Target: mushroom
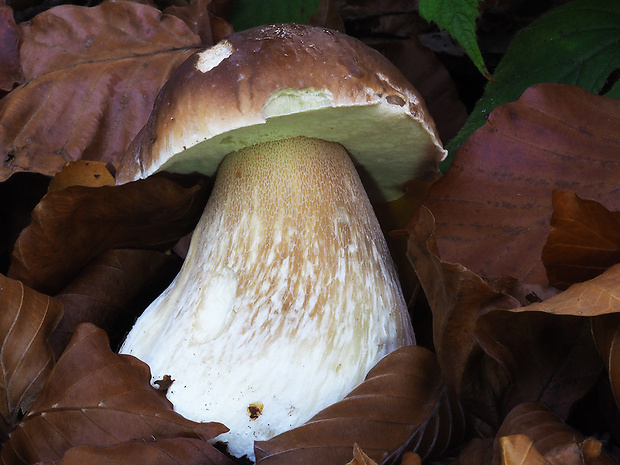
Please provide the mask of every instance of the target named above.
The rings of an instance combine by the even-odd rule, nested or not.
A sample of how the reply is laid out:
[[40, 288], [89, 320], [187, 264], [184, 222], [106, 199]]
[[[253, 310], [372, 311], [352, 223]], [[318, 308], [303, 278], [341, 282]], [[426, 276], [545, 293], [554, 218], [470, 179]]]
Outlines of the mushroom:
[[[368, 197], [385, 202], [401, 196], [407, 180], [434, 178], [445, 152], [420, 96], [392, 64], [379, 53], [347, 35], [321, 28], [286, 24], [265, 26], [234, 34], [214, 46], [192, 56], [177, 69], [160, 92], [149, 121], [131, 145], [118, 170], [117, 183], [140, 179], [159, 171], [217, 173], [213, 191], [195, 231], [183, 267], [172, 283], [139, 317], [120, 350], [138, 357], [150, 366], [154, 380], [169, 375], [174, 380], [166, 394], [177, 412], [196, 421], [219, 421], [231, 430], [220, 437], [232, 455], [254, 457], [253, 444], [300, 425], [324, 408], [346, 396], [381, 358], [399, 347], [416, 343], [411, 322], [388, 247]], [[365, 190], [359, 175], [368, 182]]]

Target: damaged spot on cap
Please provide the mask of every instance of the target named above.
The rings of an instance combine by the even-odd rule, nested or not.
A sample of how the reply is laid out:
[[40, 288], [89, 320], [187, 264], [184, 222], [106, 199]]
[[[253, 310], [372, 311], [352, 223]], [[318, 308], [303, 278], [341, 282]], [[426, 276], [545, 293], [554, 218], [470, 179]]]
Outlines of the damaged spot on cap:
[[391, 95], [387, 96], [386, 101], [391, 104], [401, 106], [401, 107], [405, 105], [405, 100], [401, 97], [397, 95]]
[[256, 420], [262, 413], [262, 411], [264, 407], [262, 403], [260, 402], [254, 402], [248, 406], [247, 412], [251, 420]]
[[201, 71], [202, 73], [206, 73], [218, 66], [221, 62], [229, 57], [234, 53], [235, 49], [232, 43], [227, 40], [224, 40], [202, 52], [198, 53], [198, 60], [195, 65], [197, 70]]

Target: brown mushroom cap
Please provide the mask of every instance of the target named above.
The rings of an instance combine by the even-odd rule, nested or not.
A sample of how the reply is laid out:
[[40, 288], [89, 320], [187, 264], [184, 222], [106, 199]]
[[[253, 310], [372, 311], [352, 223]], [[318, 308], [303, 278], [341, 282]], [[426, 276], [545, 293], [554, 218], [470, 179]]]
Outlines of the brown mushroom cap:
[[391, 200], [402, 195], [402, 186], [410, 179], [430, 179], [437, 175], [437, 164], [446, 155], [434, 125], [419, 94], [393, 64], [378, 52], [354, 38], [328, 29], [296, 24], [283, 24], [258, 27], [232, 35], [215, 45], [190, 57], [175, 71], [161, 91], [149, 121], [131, 145], [118, 171], [117, 182], [122, 183], [146, 177], [158, 171], [214, 173], [225, 155], [249, 145], [298, 136], [304, 136], [340, 143], [347, 149], [365, 179], [370, 179], [371, 185], [366, 187], [371, 199]]

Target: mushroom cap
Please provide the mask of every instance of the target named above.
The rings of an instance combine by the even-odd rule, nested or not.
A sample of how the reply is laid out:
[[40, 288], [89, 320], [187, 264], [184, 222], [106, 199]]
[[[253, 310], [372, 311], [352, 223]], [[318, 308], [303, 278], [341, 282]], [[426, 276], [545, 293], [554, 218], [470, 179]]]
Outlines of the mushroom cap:
[[377, 51], [354, 38], [332, 30], [299, 24], [280, 24], [263, 26], [233, 34], [215, 45], [191, 56], [172, 75], [160, 92], [148, 122], [129, 147], [117, 173], [117, 184], [146, 177], [158, 171], [214, 174], [221, 160], [229, 153], [255, 144], [298, 136], [321, 139], [339, 143], [347, 149], [358, 169], [371, 199], [388, 201], [402, 196], [404, 183], [412, 179], [431, 180], [438, 174], [438, 164], [446, 155], [433, 122], [420, 95], [394, 65]]

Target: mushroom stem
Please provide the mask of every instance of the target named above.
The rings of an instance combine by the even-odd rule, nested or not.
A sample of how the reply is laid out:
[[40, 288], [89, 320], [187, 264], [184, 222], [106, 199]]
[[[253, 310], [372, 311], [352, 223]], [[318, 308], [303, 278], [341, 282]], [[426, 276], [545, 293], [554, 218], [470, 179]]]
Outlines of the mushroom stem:
[[227, 155], [220, 167], [211, 198], [195, 231], [183, 268], [169, 288], [142, 314], [120, 351], [135, 355], [150, 365], [155, 380], [169, 374], [174, 381], [167, 394], [176, 411], [193, 420], [222, 422], [232, 430], [219, 438], [228, 442], [232, 455], [253, 457], [253, 440], [264, 440], [307, 421], [321, 409], [343, 398], [383, 356], [403, 345], [415, 343], [412, 327], [388, 248], [371, 205], [346, 150], [337, 143], [300, 137], [255, 145]]

